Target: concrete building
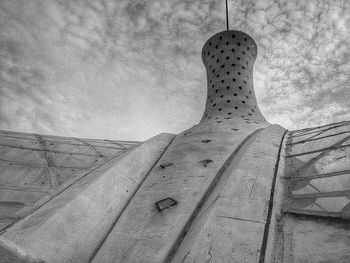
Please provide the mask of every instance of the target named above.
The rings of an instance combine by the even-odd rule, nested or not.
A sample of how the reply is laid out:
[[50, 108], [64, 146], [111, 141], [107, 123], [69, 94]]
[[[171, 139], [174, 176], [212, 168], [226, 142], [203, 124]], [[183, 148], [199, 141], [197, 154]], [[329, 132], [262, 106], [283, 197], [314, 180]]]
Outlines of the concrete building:
[[1, 217], [0, 254], [2, 262], [248, 262], [350, 262], [350, 142], [350, 122], [335, 123], [319, 127], [294, 131], [289, 131], [278, 125], [268, 123], [260, 111], [255, 96], [253, 84], [253, 67], [257, 52], [257, 43], [248, 35], [239, 31], [226, 30], [215, 35], [204, 44], [202, 58], [207, 72], [208, 92], [205, 111], [200, 122], [178, 135], [160, 134], [144, 142], [132, 142], [68, 138], [1, 131], [0, 136], [0, 201]]

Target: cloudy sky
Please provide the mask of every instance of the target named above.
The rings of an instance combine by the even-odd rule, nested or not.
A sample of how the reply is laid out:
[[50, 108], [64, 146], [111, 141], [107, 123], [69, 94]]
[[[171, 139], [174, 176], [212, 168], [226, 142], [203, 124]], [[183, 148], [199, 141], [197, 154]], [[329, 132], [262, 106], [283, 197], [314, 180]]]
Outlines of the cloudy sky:
[[[206, 84], [205, 70], [200, 56], [203, 43], [214, 34], [225, 29], [225, 4], [223, 0], [24, 0], [0, 0], [0, 129], [16, 131], [91, 138], [105, 138], [125, 140], [144, 140], [161, 132], [178, 133], [198, 122], [205, 108]], [[271, 123], [277, 123], [289, 129], [296, 129], [350, 119], [350, 0], [274, 0], [229, 1], [231, 28], [247, 32], [257, 41], [259, 50], [254, 73], [255, 91], [261, 110]]]

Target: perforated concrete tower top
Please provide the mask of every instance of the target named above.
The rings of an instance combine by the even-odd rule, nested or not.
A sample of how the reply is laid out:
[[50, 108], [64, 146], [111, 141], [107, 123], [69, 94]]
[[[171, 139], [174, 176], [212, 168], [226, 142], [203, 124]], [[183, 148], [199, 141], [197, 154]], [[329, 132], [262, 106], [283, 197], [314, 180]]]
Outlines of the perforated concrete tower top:
[[266, 121], [259, 108], [256, 100], [253, 83], [253, 68], [257, 53], [257, 45], [251, 36], [245, 33], [240, 31], [227, 30], [216, 34], [205, 42], [202, 52], [202, 59], [207, 71], [207, 77], [208, 89], [205, 113], [202, 118], [202, 122], [208, 120], [226, 120], [240, 118], [257, 123]]

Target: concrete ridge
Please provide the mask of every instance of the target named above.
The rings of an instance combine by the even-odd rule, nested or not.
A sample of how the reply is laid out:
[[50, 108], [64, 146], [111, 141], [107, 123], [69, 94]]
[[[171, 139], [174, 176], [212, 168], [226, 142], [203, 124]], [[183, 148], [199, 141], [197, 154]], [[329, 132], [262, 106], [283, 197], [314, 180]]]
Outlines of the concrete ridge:
[[[167, 146], [163, 149], [162, 153], [159, 157], [154, 163], [153, 165], [147, 173], [139, 184], [137, 188], [134, 192], [130, 197], [128, 201], [127, 201], [119, 214], [116, 218], [113, 223], [110, 227], [106, 234], [99, 243], [96, 247], [90, 254], [88, 261], [91, 262], [99, 250], [102, 246], [105, 241], [112, 230], [117, 223], [120, 217], [132, 199], [133, 197], [137, 192], [140, 187], [143, 183], [145, 179], [146, 179], [150, 172], [158, 162], [158, 161], [171, 144], [172, 140], [171, 140]], [[162, 135], [166, 135], [164, 132]]]
[[150, 139], [118, 159], [111, 160], [73, 183], [39, 208], [24, 219], [7, 229], [2, 235], [2, 239], [14, 244], [22, 251], [26, 251], [30, 254], [34, 254], [47, 262], [86, 262], [91, 252], [98, 245], [98, 241], [105, 236], [114, 220], [123, 210], [139, 186], [173, 139], [175, 135], [167, 134], [160, 134]]
[[166, 259], [166, 262], [170, 262], [173, 258], [176, 251], [180, 245], [183, 238], [186, 233], [191, 226], [196, 217], [200, 214], [201, 210], [211, 194], [221, 179], [222, 176], [225, 172], [232, 161], [237, 155], [240, 151], [249, 147], [258, 133], [265, 129], [258, 129], [246, 136], [242, 142], [238, 145], [225, 162], [216, 175], [210, 186], [207, 191], [203, 196], [198, 204], [197, 208], [193, 212], [193, 213], [184, 228], [179, 235], [178, 240], [174, 245], [173, 249], [169, 251], [169, 253]]

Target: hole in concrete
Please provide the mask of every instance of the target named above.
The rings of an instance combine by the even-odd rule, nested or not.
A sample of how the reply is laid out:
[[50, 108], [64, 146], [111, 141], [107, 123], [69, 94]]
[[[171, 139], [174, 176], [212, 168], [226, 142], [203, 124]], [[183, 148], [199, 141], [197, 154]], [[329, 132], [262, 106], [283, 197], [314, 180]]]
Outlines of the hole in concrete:
[[226, 59], [227, 61], [229, 58], [229, 56], [227, 56]]
[[230, 88], [230, 86], [227, 86], [226, 89], [229, 90]]
[[217, 46], [216, 44], [215, 49], [218, 49], [218, 45]]
[[242, 100], [242, 103], [245, 104], [245, 101]]
[[237, 96], [237, 93], [232, 94], [235, 96]]
[[212, 141], [208, 139], [204, 140], [203, 140], [200, 142], [207, 143], [211, 142]]
[[224, 50], [221, 50], [220, 53], [224, 53]]
[[222, 40], [222, 36], [220, 36], [219, 39]]
[[221, 111], [222, 109], [223, 108], [219, 108], [218, 111]]
[[239, 75], [241, 75], [241, 72], [236, 73]]
[[168, 209], [176, 205], [177, 205], [177, 201], [172, 198], [167, 198], [163, 199], [155, 203], [155, 206], [158, 211], [162, 211], [166, 209]]
[[238, 107], [237, 106], [234, 107], [237, 111]]
[[224, 95], [220, 95], [220, 96], [222, 99]]
[[163, 169], [169, 166], [171, 166], [175, 164], [173, 163], [172, 163], [168, 162], [170, 163], [165, 163], [160, 165], [161, 168]]
[[232, 52], [235, 52], [235, 49], [231, 49]]
[[218, 89], [216, 89], [215, 93], [218, 93]]
[[209, 159], [206, 159], [199, 162], [205, 167], [207, 167], [209, 163], [213, 162], [213, 161]]
[[236, 44], [239, 46], [242, 44], [239, 42]]
[[244, 42], [248, 41], [247, 40], [247, 38], [244, 38]]
[[221, 83], [224, 83], [224, 80], [221, 80]]
[[224, 68], [225, 66], [226, 65], [221, 65], [221, 68]]
[[236, 131], [237, 131], [239, 130], [235, 128], [231, 128], [231, 130]]
[[218, 59], [217, 58], [216, 63], [219, 63], [220, 60]]
[[213, 107], [217, 106], [215, 105], [217, 104], [213, 104]]
[[239, 86], [239, 89], [242, 90], [242, 88], [243, 87]]
[[237, 57], [237, 60], [240, 60], [240, 57]]
[[225, 101], [228, 103], [230, 103], [230, 100]]
[[226, 45], [229, 45], [229, 42], [226, 42]]
[[232, 79], [234, 83], [236, 80], [235, 78]]
[[233, 33], [232, 38], [235, 38], [235, 35]]

